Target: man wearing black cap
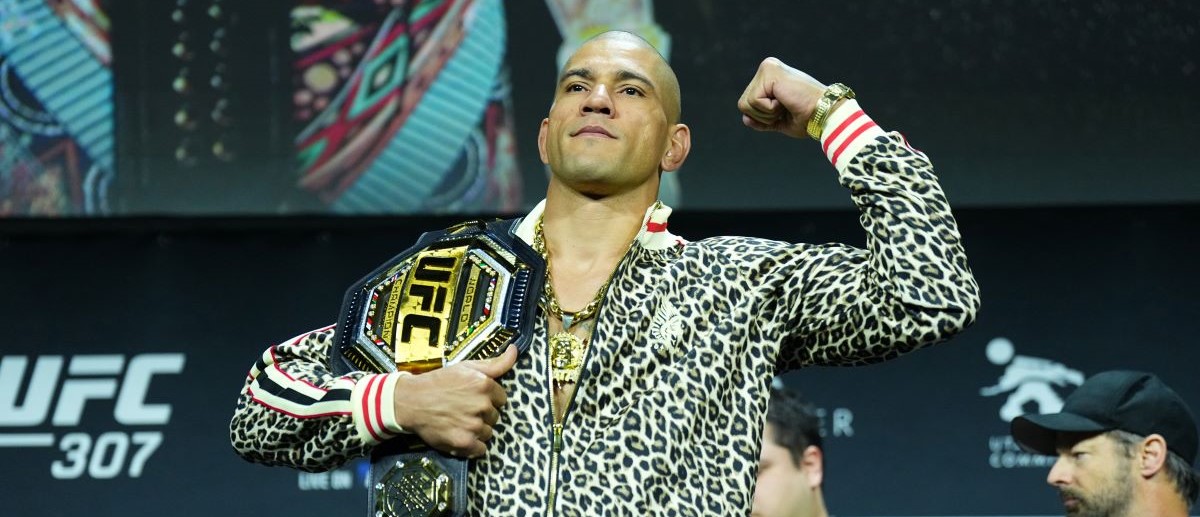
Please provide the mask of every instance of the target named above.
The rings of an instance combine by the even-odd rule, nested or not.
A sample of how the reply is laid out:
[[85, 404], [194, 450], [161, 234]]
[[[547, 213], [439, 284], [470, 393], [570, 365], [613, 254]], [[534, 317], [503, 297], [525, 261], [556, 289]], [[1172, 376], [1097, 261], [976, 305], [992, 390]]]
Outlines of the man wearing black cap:
[[1200, 476], [1193, 468], [1198, 446], [1196, 422], [1187, 404], [1171, 389], [1152, 374], [1128, 371], [1110, 371], [1094, 375], [1067, 398], [1061, 412], [1052, 414], [1031, 414], [1015, 418], [1011, 425], [1013, 439], [1032, 452], [1059, 456], [1046, 480], [1059, 490], [1068, 516], [1138, 517], [1142, 516], [1185, 517], [1200, 491]]

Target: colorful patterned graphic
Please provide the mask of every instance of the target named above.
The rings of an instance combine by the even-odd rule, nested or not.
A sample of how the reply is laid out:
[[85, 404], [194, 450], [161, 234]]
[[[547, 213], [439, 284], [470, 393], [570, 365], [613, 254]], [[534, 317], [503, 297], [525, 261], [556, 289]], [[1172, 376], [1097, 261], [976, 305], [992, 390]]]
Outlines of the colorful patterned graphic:
[[430, 0], [389, 4], [365, 0], [321, 3], [294, 8], [292, 47], [298, 57], [294, 65], [294, 115], [304, 126], [296, 141], [300, 186], [315, 193], [337, 212], [378, 213], [512, 211], [518, 208], [520, 183], [513, 152], [507, 80], [501, 67], [506, 43], [503, 7], [501, 0]]
[[0, 216], [52, 216], [108, 213], [107, 190], [113, 176], [113, 131], [111, 58], [108, 37], [109, 21], [94, 0], [0, 0]]

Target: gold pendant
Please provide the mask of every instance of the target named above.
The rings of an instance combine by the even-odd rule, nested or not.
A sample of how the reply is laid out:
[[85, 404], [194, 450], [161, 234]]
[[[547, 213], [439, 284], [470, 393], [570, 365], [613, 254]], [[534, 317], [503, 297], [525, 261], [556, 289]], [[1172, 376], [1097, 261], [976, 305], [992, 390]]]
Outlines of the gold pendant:
[[551, 337], [549, 342], [551, 367], [553, 380], [559, 383], [576, 383], [579, 378], [581, 368], [583, 364], [587, 348], [585, 341], [573, 334], [564, 331], [556, 334]]

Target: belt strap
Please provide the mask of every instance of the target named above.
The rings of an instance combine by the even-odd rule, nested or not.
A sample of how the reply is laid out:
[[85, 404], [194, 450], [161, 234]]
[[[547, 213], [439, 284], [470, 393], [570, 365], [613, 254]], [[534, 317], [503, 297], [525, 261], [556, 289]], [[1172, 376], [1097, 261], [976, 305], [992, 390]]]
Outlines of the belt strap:
[[[545, 265], [541, 255], [514, 234], [520, 219], [485, 222], [474, 221], [422, 235], [416, 244], [380, 266], [347, 290], [329, 358], [334, 374], [342, 375], [355, 370], [382, 373], [404, 370], [420, 373], [462, 361], [494, 357], [514, 343], [522, 354], [530, 345], [537, 312], [537, 304], [545, 279]], [[453, 457], [427, 446], [416, 435], [404, 435], [382, 443], [372, 452], [368, 505], [368, 517], [464, 516], [468, 505], [467, 483], [470, 461]]]

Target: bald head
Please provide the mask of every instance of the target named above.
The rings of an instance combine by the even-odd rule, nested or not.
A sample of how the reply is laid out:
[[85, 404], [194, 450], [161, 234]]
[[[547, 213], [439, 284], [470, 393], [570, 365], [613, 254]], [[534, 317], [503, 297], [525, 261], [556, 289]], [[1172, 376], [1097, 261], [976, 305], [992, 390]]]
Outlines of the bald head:
[[667, 61], [655, 47], [643, 38], [631, 32], [615, 30], [601, 33], [585, 41], [568, 60], [559, 79], [573, 72], [572, 63], [579, 52], [591, 45], [601, 44], [607, 42], [618, 42], [640, 48], [652, 53], [655, 58], [650, 67], [651, 77], [645, 78], [650, 80], [660, 95], [664, 110], [670, 123], [678, 123], [681, 112], [681, 95], [678, 80], [673, 70]]

